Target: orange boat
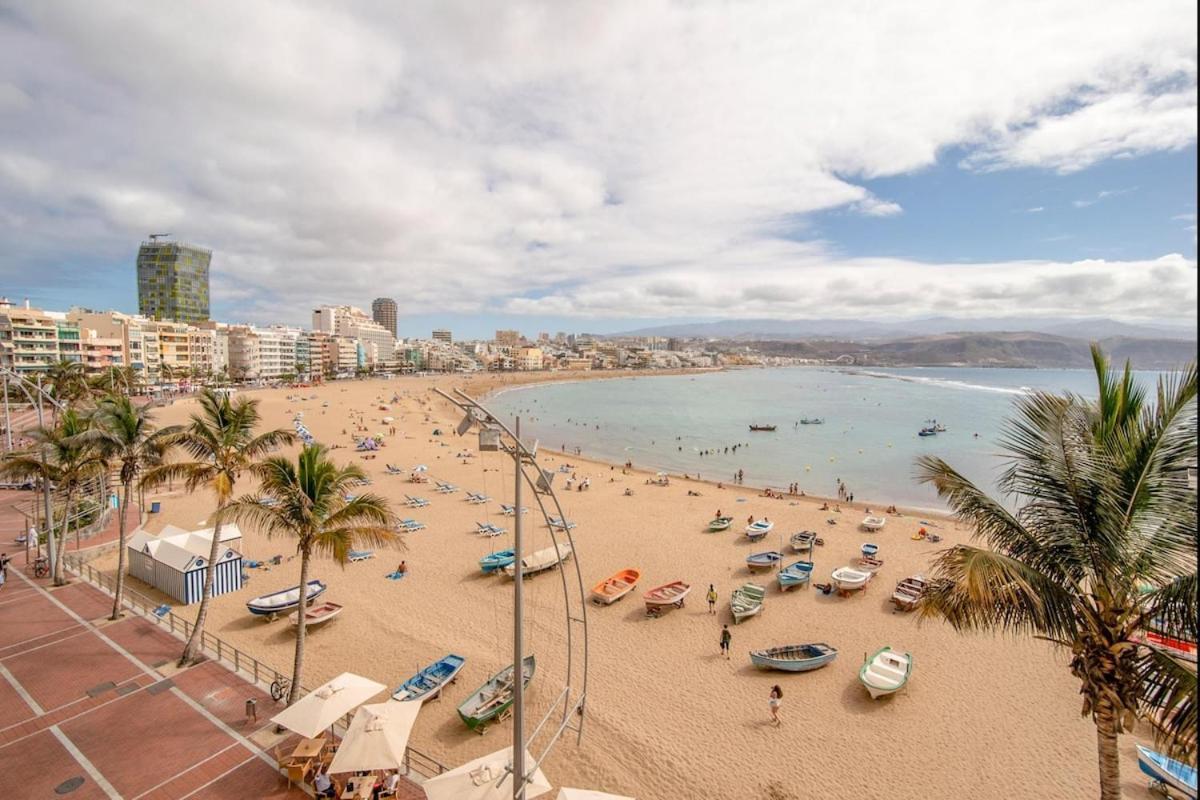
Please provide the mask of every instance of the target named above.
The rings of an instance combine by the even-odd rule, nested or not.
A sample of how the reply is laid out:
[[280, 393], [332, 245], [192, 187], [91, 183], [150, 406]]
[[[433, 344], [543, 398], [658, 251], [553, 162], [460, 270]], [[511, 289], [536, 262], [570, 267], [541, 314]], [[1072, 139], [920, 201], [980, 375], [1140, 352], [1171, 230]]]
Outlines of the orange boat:
[[632, 568], [626, 568], [597, 584], [591, 591], [591, 597], [597, 604], [609, 605], [625, 596], [637, 585], [641, 574], [639, 570]]

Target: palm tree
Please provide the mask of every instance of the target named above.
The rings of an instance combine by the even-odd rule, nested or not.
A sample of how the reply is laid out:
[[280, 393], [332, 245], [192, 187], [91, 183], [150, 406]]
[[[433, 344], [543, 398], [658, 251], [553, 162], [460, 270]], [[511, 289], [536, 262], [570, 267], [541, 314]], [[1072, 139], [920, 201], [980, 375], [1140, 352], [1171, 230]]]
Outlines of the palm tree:
[[[54, 560], [54, 586], [65, 585], [63, 558], [75, 499], [88, 481], [103, 474], [104, 464], [94, 446], [82, 436], [91, 426], [90, 417], [68, 407], [55, 426], [35, 428], [27, 434], [33, 441], [33, 446], [27, 450], [10, 454], [0, 466], [0, 473], [25, 480], [36, 478], [50, 483], [63, 498], [63, 514]], [[47, 531], [53, 534], [56, 515], [51, 510], [51, 519], [47, 520]]]
[[1139, 643], [1141, 630], [1151, 624], [1173, 638], [1197, 639], [1196, 493], [1186, 479], [1187, 465], [1194, 462], [1197, 421], [1195, 364], [1159, 381], [1154, 404], [1148, 402], [1127, 364], [1122, 374], [1112, 372], [1105, 356], [1093, 346], [1093, 358], [1099, 386], [1099, 401], [1036, 392], [1019, 400], [1001, 442], [1011, 461], [998, 483], [1002, 494], [1022, 505], [1013, 513], [938, 458], [925, 456], [918, 461], [919, 479], [933, 485], [959, 517], [971, 523], [984, 546], [957, 545], [937, 555], [934, 582], [923, 606], [923, 615], [945, 619], [958, 631], [993, 630], [1045, 639], [1071, 651], [1071, 673], [1080, 681], [1084, 715], [1090, 715], [1096, 728], [1101, 799], [1120, 798], [1118, 737], [1143, 716], [1171, 752], [1195, 755], [1196, 740], [1196, 675], [1159, 650]]
[[205, 573], [203, 595], [194, 626], [179, 661], [181, 668], [197, 659], [212, 594], [225, 507], [231, 501], [235, 484], [241, 473], [249, 469], [260, 459], [279, 446], [292, 443], [295, 438], [291, 432], [279, 429], [255, 435], [255, 429], [261, 420], [257, 401], [243, 397], [232, 403], [227, 395], [205, 390], [198, 398], [200, 412], [192, 415], [190, 424], [170, 438], [170, 444], [180, 448], [194, 460], [153, 467], [143, 476], [142, 486], [151, 487], [169, 480], [182, 479], [189, 493], [203, 487], [212, 490], [217, 502], [211, 549]]
[[[48, 369], [46, 375], [46, 385], [53, 398], [59, 403], [69, 406], [87, 394], [87, 382], [82, 363], [64, 359], [53, 364]], [[53, 405], [53, 419], [57, 421], [59, 406]]]
[[300, 602], [292, 680], [287, 701], [290, 706], [298, 697], [301, 683], [306, 629], [305, 618], [310, 561], [314, 552], [329, 556], [343, 566], [352, 548], [401, 544], [394, 527], [394, 518], [386, 499], [370, 493], [360, 494], [348, 500], [345, 492], [364, 477], [364, 472], [355, 465], [339, 467], [328, 458], [326, 448], [320, 444], [303, 447], [295, 463], [285, 457], [273, 457], [251, 467], [251, 471], [260, 481], [260, 494], [241, 497], [227, 507], [228, 515], [261, 528], [270, 536], [289, 536], [294, 538], [300, 559]]
[[156, 430], [147, 407], [136, 404], [127, 395], [115, 394], [102, 400], [97, 408], [93, 427], [82, 436], [87, 440], [93, 442], [108, 466], [118, 468], [123, 489], [123, 495], [118, 512], [119, 522], [118, 559], [113, 608], [111, 619], [120, 619], [125, 568], [126, 513], [132, 498], [133, 487], [145, 471], [162, 464], [165, 455], [169, 449], [171, 439], [179, 430], [178, 425]]

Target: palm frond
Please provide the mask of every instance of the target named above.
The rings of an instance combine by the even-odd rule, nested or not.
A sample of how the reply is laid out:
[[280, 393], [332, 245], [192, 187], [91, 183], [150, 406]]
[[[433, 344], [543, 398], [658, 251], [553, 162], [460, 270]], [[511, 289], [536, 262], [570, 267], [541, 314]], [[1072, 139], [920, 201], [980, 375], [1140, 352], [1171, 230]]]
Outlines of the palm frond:
[[1181, 757], [1193, 762], [1196, 756], [1197, 714], [1197, 676], [1195, 671], [1178, 662], [1168, 654], [1154, 648], [1146, 647], [1140, 655], [1137, 665], [1144, 690], [1141, 714], [1154, 728], [1156, 741], [1175, 757]]

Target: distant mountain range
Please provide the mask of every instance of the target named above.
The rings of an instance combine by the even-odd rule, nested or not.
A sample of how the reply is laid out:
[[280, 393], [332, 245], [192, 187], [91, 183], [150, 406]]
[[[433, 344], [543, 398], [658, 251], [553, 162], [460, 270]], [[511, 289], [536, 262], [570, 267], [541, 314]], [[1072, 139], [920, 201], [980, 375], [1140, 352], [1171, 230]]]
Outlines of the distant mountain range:
[[[999, 367], [1085, 368], [1091, 365], [1088, 339], [1032, 332], [948, 333], [926, 336], [866, 341], [820, 339], [755, 341], [755, 350], [768, 355], [840, 361], [865, 366], [952, 366]], [[1118, 336], [1099, 339], [1100, 346], [1118, 365], [1128, 359], [1137, 369], [1169, 369], [1178, 367], [1196, 358], [1197, 344], [1195, 340]]]
[[742, 341], [838, 339], [848, 341], [866, 341], [939, 335], [949, 333], [1017, 332], [1046, 334], [1077, 339], [1096, 340], [1118, 337], [1150, 339], [1197, 341], [1196, 326], [1168, 325], [1135, 325], [1104, 318], [1069, 320], [1038, 318], [985, 318], [965, 319], [935, 317], [901, 322], [883, 322], [836, 319], [775, 320], [770, 319], [732, 320], [668, 325], [645, 328], [611, 336], [653, 336], [737, 340]]

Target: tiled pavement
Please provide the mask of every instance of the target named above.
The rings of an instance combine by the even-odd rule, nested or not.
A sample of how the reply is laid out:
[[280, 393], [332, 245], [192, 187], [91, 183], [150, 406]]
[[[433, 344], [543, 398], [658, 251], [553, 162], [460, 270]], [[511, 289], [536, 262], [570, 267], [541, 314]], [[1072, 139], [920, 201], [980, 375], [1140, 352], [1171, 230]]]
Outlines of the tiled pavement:
[[[12, 564], [7, 584], [0, 591], [0, 772], [7, 797], [127, 798], [131, 800], [180, 800], [184, 798], [300, 798], [308, 796], [281, 777], [271, 756], [248, 738], [269, 726], [261, 713], [259, 724], [247, 724], [242, 714], [246, 698], [255, 697], [261, 710], [274, 707], [268, 695], [218, 664], [207, 662], [177, 673], [169, 666], [162, 673], [152, 665], [174, 664], [181, 642], [146, 619], [132, 616], [111, 624], [105, 621], [112, 600], [98, 590], [82, 582], [54, 589]], [[424, 792], [408, 783], [400, 800], [423, 800]]]

